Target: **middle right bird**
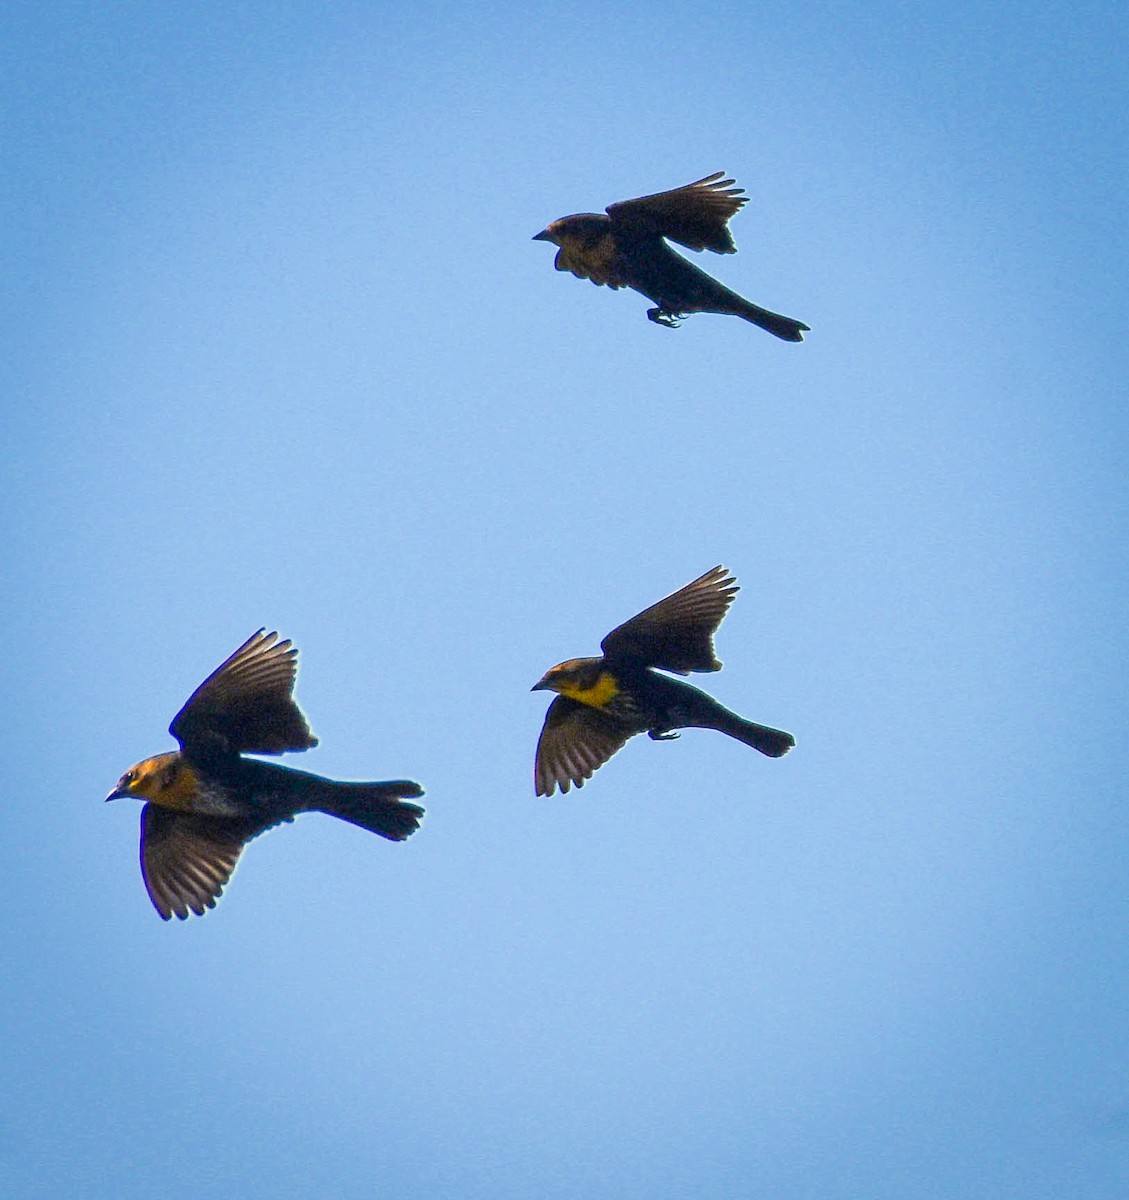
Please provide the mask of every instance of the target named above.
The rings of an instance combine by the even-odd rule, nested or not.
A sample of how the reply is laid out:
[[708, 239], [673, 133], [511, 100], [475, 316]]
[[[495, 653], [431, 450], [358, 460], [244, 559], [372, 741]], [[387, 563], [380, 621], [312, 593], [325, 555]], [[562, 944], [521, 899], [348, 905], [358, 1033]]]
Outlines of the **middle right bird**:
[[713, 649], [712, 637], [739, 589], [734, 576], [719, 565], [611, 631], [601, 642], [602, 656], [569, 660], [550, 668], [532, 690], [549, 690], [557, 693], [548, 710], [538, 744], [535, 765], [536, 795], [550, 796], [556, 787], [566, 794], [574, 783], [578, 788], [632, 736], [646, 731], [654, 741], [677, 737], [675, 730], [691, 727], [719, 730], [771, 757], [784, 756], [796, 743], [791, 734], [743, 719], [695, 687], [659, 673], [713, 672], [722, 669]]

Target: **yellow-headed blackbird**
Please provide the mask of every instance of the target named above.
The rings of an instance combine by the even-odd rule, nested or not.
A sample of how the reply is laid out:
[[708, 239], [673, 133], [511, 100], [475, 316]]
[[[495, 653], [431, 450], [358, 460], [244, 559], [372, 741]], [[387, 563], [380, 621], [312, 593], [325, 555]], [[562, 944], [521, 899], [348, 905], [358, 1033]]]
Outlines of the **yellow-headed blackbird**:
[[548, 710], [535, 757], [536, 795], [551, 795], [556, 787], [567, 793], [572, 783], [579, 787], [632, 736], [644, 732], [657, 741], [679, 736], [673, 730], [691, 727], [718, 730], [774, 758], [787, 753], [796, 743], [791, 734], [742, 719], [697, 688], [658, 673], [656, 669], [678, 673], [718, 671], [722, 665], [714, 655], [712, 637], [738, 590], [735, 578], [720, 565], [611, 631], [600, 644], [604, 656], [569, 660], [552, 667], [532, 689], [558, 692]]
[[148, 893], [161, 918], [197, 916], [214, 906], [231, 875], [244, 845], [258, 834], [305, 811], [321, 811], [398, 842], [416, 831], [424, 810], [402, 798], [422, 796], [422, 787], [411, 781], [364, 783], [340, 782], [282, 766], [242, 757], [243, 753], [270, 754], [305, 750], [318, 744], [292, 694], [297, 670], [297, 649], [273, 632], [257, 631], [194, 691], [168, 729], [181, 748], [143, 760], [124, 774], [106, 800], [132, 796], [147, 801], [141, 814], [141, 869]]
[[558, 245], [555, 268], [615, 289], [628, 286], [652, 300], [657, 305], [646, 312], [650, 320], [674, 328], [681, 318], [699, 311], [740, 316], [784, 340], [799, 342], [809, 326], [749, 303], [673, 250], [664, 238], [696, 251], [706, 249], [719, 253], [734, 253], [736, 248], [726, 223], [748, 201], [734, 180], [719, 171], [698, 181], [669, 191], [608, 205], [606, 214], [584, 213], [562, 217], [533, 237]]

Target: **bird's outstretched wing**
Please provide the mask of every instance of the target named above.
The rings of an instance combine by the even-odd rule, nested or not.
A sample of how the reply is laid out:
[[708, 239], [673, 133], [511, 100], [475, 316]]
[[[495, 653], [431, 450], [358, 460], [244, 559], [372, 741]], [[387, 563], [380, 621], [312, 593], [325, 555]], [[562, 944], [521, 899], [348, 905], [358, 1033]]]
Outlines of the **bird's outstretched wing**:
[[190, 912], [201, 915], [215, 904], [231, 876], [245, 843], [270, 825], [253, 819], [207, 816], [170, 810], [150, 803], [142, 809], [140, 854], [143, 879], [152, 903], [164, 920], [174, 916], [185, 920]]
[[733, 253], [737, 249], [726, 223], [748, 201], [741, 188], [719, 171], [688, 185], [667, 191], [612, 204], [606, 210], [616, 234], [645, 239], [662, 236], [693, 250], [707, 249], [719, 253]]
[[599, 710], [562, 696], [557, 696], [549, 706], [538, 744], [535, 763], [535, 783], [537, 796], [550, 796], [556, 787], [566, 794], [574, 783], [578, 788], [625, 743], [628, 735], [619, 723]]
[[190, 757], [203, 758], [243, 753], [272, 754], [309, 749], [318, 744], [292, 695], [297, 669], [297, 650], [289, 640], [278, 641], [278, 633], [259, 630], [228, 658], [195, 691], [171, 723], [170, 732]]
[[714, 655], [712, 637], [739, 589], [734, 577], [722, 566], [717, 566], [669, 596], [644, 610], [609, 633], [600, 645], [604, 655], [612, 663], [624, 660], [681, 674], [718, 671], [722, 665]]

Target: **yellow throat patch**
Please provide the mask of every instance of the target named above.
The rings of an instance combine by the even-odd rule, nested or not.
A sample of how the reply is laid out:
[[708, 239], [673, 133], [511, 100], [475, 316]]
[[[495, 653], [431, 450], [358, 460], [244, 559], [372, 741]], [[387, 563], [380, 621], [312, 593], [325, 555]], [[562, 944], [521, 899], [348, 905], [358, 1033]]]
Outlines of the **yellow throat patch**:
[[552, 685], [554, 690], [570, 699], [598, 709], [606, 707], [621, 690], [614, 676], [610, 672], [602, 671], [592, 686], [584, 687], [575, 681], [564, 679], [554, 681]]

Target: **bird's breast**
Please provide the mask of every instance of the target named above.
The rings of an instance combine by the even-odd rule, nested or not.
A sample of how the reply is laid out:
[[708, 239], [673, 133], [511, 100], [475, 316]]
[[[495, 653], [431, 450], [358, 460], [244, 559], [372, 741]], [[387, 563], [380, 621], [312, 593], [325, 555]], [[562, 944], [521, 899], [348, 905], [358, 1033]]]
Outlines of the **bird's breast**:
[[566, 236], [562, 240], [555, 265], [558, 270], [566, 270], [584, 278], [589, 278], [598, 283], [619, 286], [617, 282], [620, 272], [618, 266], [618, 249], [613, 238], [609, 233], [594, 239]]
[[163, 808], [185, 812], [199, 812], [200, 779], [197, 774], [187, 762], [179, 756], [175, 756], [170, 764], [162, 768], [152, 788], [147, 794], [147, 798]]
[[164, 808], [203, 815], [229, 817], [245, 815], [247, 810], [246, 798], [240, 795], [240, 790], [195, 768], [181, 757], [176, 765], [176, 770], [162, 779], [160, 788], [149, 797], [152, 802]]

